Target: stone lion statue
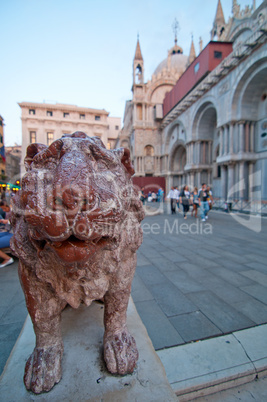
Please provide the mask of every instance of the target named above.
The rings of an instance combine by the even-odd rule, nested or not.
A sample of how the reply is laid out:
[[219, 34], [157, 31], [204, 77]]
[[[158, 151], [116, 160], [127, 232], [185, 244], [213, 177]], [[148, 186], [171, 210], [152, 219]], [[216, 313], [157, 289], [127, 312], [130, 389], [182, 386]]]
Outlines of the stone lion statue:
[[32, 320], [36, 337], [36, 345], [26, 364], [24, 382], [27, 389], [37, 393], [50, 390], [61, 378], [61, 363], [63, 348], [60, 326], [61, 312], [67, 304], [77, 309], [82, 302], [89, 306], [93, 300], [103, 299], [105, 307], [104, 318], [104, 358], [108, 369], [111, 373], [124, 374], [133, 372], [138, 356], [135, 340], [128, 331], [126, 324], [126, 314], [136, 263], [136, 252], [142, 241], [142, 233], [140, 223], [144, 216], [142, 205], [132, 184], [131, 177], [134, 173], [128, 149], [107, 150], [100, 139], [96, 137], [91, 138], [80, 131], [53, 142], [49, 147], [41, 144], [32, 144], [28, 147], [25, 159], [26, 173], [23, 178], [21, 192], [14, 197], [12, 223], [14, 230], [11, 247], [19, 259], [19, 273], [26, 300], [27, 307]]

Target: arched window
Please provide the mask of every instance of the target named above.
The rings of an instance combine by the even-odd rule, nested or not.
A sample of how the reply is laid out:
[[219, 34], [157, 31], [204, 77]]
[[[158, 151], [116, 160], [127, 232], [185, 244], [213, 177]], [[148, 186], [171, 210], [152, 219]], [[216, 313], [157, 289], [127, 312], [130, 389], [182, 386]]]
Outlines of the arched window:
[[145, 156], [154, 156], [154, 147], [150, 145], [147, 145], [145, 148]]
[[136, 108], [137, 112], [137, 120], [141, 120], [143, 119], [142, 112], [142, 104], [137, 104], [137, 110]]
[[141, 64], [138, 64], [135, 71], [136, 82], [137, 84], [141, 84], [142, 82], [142, 69], [140, 65]]

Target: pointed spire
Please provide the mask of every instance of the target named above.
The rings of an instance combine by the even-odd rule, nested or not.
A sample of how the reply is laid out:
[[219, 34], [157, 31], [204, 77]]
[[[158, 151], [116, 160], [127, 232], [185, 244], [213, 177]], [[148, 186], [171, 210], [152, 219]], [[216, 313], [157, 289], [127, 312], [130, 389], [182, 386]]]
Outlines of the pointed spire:
[[257, 10], [256, 9], [256, 0], [253, 0], [253, 11]]
[[218, 3], [216, 13], [215, 20], [216, 22], [221, 24], [225, 24], [225, 21], [222, 7], [221, 2], [221, 0], [218, 0]]
[[193, 34], [192, 36], [191, 44], [190, 51], [190, 52], [188, 60], [188, 61], [190, 65], [194, 60], [196, 58], [195, 45], [194, 47]]
[[186, 67], [186, 68], [195, 60], [196, 56], [195, 48], [193, 38], [193, 34], [192, 36], [190, 49], [190, 53], [187, 60]]
[[143, 59], [140, 46], [139, 39], [139, 35], [138, 33], [137, 42], [135, 54], [134, 60], [143, 60]]

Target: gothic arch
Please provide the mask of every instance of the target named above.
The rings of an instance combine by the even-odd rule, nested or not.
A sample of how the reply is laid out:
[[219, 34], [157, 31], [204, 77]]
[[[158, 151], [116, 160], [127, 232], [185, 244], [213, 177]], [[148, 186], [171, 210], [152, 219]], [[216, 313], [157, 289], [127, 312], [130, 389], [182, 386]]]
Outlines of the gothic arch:
[[238, 27], [238, 30], [234, 30], [231, 34], [229, 41], [233, 42], [233, 46], [234, 48], [241, 44], [239, 43], [241, 42], [245, 42], [245, 41], [252, 33], [251, 27], [249, 23], [244, 23], [240, 26], [242, 27]]
[[[164, 147], [164, 153], [166, 154], [170, 153], [170, 145], [173, 141], [177, 141], [179, 140], [184, 146], [186, 142], [186, 132], [184, 124], [179, 120], [177, 120], [171, 124], [166, 134], [165, 142]], [[173, 148], [173, 144], [171, 147]]]
[[186, 164], [186, 149], [184, 143], [178, 140], [173, 146], [169, 156], [169, 170], [174, 173], [179, 174], [184, 174], [184, 168]]
[[217, 125], [217, 112], [216, 108], [212, 102], [206, 101], [199, 107], [197, 111], [193, 120], [192, 133], [192, 138], [195, 140], [213, 140]]
[[153, 89], [149, 95], [149, 101], [153, 104], [162, 104], [165, 96], [167, 92], [169, 92], [173, 87], [174, 86], [173, 83], [169, 83], [165, 82], [159, 85], [158, 85], [154, 88]]
[[267, 57], [252, 64], [250, 68], [246, 70], [238, 82], [234, 90], [233, 95], [231, 102], [233, 114], [232, 118], [236, 120], [248, 120], [257, 121], [259, 117], [260, 102], [262, 101], [262, 97], [267, 91]]

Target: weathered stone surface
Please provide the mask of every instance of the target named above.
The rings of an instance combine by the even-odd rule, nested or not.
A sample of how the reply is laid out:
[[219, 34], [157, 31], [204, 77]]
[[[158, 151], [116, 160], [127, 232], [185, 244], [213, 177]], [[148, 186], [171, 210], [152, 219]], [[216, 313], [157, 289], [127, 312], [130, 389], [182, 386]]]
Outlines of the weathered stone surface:
[[77, 132], [71, 135], [65, 135], [47, 147], [41, 144], [33, 144], [28, 147], [25, 162], [27, 172], [22, 180], [22, 191], [14, 200], [12, 222], [14, 226], [14, 235], [11, 247], [20, 260], [19, 273], [26, 300], [28, 310], [32, 320], [36, 336], [36, 346], [26, 364], [24, 380], [26, 387], [36, 393], [50, 390], [61, 379], [61, 363], [63, 348], [60, 326], [61, 312], [67, 304], [77, 309], [80, 304], [90, 305], [93, 300], [104, 298], [105, 307], [104, 322], [105, 327], [104, 342], [104, 355], [108, 370], [112, 373], [124, 374], [133, 372], [138, 356], [135, 340], [128, 331], [126, 324], [126, 312], [130, 294], [131, 284], [136, 264], [136, 252], [142, 241], [142, 234], [140, 223], [144, 216], [142, 205], [132, 185], [131, 178], [134, 171], [131, 165], [129, 151], [122, 148], [112, 151], [106, 149], [98, 137], [89, 138], [83, 133]]

